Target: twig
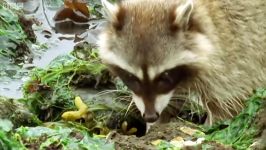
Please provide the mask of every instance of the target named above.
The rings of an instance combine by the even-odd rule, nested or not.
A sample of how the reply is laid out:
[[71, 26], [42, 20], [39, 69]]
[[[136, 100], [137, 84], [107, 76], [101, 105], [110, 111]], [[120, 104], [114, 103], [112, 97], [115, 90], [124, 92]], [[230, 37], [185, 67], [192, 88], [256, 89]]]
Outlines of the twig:
[[44, 4], [44, 0], [42, 0], [42, 7], [43, 13], [47, 22], [51, 29], [55, 31], [55, 27], [52, 26], [50, 22], [46, 13]]

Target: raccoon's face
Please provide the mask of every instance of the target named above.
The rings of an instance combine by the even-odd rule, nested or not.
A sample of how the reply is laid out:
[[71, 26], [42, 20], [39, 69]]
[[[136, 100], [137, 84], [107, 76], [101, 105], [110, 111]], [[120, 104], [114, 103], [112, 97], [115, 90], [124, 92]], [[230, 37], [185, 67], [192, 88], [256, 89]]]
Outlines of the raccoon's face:
[[194, 18], [192, 23], [193, 1], [176, 2], [176, 0], [170, 0], [166, 2], [165, 0], [132, 0], [124, 1], [118, 5], [114, 5], [104, 0], [103, 5], [107, 13], [109, 23], [104, 31], [99, 38], [99, 50], [100, 56], [103, 61], [114, 74], [118, 75], [133, 93], [133, 99], [136, 105], [147, 122], [155, 122], [159, 117], [161, 113], [168, 104], [177, 87], [185, 86], [187, 82], [192, 82], [199, 72], [199, 67], [208, 60], [208, 56], [212, 51], [213, 47], [209, 39], [202, 33], [203, 31]]

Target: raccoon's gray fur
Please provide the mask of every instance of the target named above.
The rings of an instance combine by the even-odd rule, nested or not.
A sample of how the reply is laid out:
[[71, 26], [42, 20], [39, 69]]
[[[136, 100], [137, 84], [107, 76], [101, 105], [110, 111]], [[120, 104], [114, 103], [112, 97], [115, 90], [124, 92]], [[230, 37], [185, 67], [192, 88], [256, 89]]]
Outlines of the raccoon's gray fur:
[[[243, 101], [251, 94], [253, 90], [259, 87], [265, 87], [266, 83], [266, 4], [265, 0], [166, 0], [125, 0], [117, 4], [112, 4], [103, 0], [103, 4], [106, 11], [107, 17], [109, 23], [102, 33], [99, 40], [100, 56], [105, 64], [126, 83], [133, 92], [133, 99], [147, 122], [153, 122], [157, 120], [159, 115], [166, 106], [173, 95], [185, 94], [188, 99], [193, 99], [200, 102], [204, 107], [208, 113], [208, 121], [210, 124], [214, 121], [231, 117], [238, 113], [244, 105]], [[167, 87], [168, 82], [170, 87]]]

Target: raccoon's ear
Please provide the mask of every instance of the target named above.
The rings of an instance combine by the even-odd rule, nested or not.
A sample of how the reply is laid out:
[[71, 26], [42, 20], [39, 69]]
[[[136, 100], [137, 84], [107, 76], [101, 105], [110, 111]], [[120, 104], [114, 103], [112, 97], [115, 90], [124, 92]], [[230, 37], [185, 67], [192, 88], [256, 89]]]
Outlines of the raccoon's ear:
[[113, 4], [109, 2], [106, 0], [101, 0], [102, 2], [103, 7], [106, 19], [108, 19], [108, 21], [110, 21], [117, 30], [121, 30], [123, 26], [124, 23], [125, 11], [122, 7], [117, 4]]
[[175, 17], [174, 24], [178, 25], [179, 27], [186, 28], [189, 22], [193, 9], [193, 0], [184, 0], [186, 1], [182, 4], [176, 7], [175, 12]]

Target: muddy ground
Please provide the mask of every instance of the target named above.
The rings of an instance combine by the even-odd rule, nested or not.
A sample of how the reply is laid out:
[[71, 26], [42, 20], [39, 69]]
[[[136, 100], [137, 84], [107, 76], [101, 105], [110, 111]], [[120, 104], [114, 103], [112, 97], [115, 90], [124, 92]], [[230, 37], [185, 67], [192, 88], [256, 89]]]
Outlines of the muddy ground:
[[[155, 142], [158, 140], [163, 140], [170, 141], [174, 139], [174, 138], [181, 137], [185, 140], [197, 141], [196, 140], [198, 139], [188, 134], [183, 132], [180, 128], [181, 127], [189, 127], [193, 129], [197, 129], [198, 127], [187, 122], [188, 123], [186, 123], [182, 121], [174, 121], [176, 122], [164, 123], [166, 124], [155, 125], [151, 128], [147, 134], [141, 137], [122, 135], [118, 133], [114, 132], [109, 135], [110, 140], [115, 142], [116, 149], [119, 150], [129, 149], [130, 150], [154, 150], [159, 149], [154, 146], [153, 142]], [[222, 146], [224, 145], [213, 142], [208, 142], [209, 145], [216, 149], [223, 150], [229, 150], [233, 148]], [[192, 149], [191, 150], [197, 149], [201, 149], [201, 144], [197, 146], [193, 146], [189, 147], [189, 146], [182, 148], [186, 150]]]
[[[114, 132], [108, 136], [110, 140], [115, 142], [116, 149], [121, 150], [127, 149], [138, 150], [154, 150], [156, 149], [152, 143], [157, 140], [159, 139], [163, 140], [170, 141], [177, 137], [181, 137], [185, 140], [190, 140], [194, 141], [198, 138], [196, 138], [180, 130], [181, 127], [189, 127], [192, 129], [198, 129], [200, 130], [198, 125], [192, 124], [188, 122], [177, 119], [176, 120], [172, 120], [170, 123], [160, 124], [152, 126], [148, 133], [145, 135], [141, 137], [122, 135], [118, 133]], [[264, 108], [260, 111], [256, 117], [255, 122], [255, 124], [259, 126], [260, 131], [257, 135], [257, 137], [253, 143], [250, 147], [250, 149], [255, 150], [265, 150], [266, 148], [266, 108], [264, 103]], [[212, 141], [206, 141], [196, 146], [190, 146], [184, 147], [181, 149], [188, 150], [201, 150], [207, 148], [209, 150], [233, 150], [233, 148], [229, 145], [225, 145]], [[207, 144], [208, 147], [206, 147]], [[204, 147], [205, 144], [205, 148]]]

